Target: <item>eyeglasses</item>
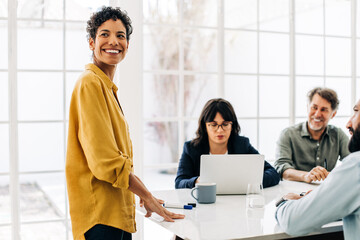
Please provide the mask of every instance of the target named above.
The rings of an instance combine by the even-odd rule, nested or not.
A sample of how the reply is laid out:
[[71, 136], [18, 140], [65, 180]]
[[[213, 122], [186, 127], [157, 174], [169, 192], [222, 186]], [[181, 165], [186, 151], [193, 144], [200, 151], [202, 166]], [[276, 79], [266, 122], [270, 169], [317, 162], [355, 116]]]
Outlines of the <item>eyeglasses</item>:
[[219, 128], [220, 127], [225, 131], [230, 130], [232, 126], [233, 123], [230, 121], [226, 121], [221, 124], [220, 125], [214, 122], [211, 122], [207, 124], [207, 125], [211, 131], [217, 131]]

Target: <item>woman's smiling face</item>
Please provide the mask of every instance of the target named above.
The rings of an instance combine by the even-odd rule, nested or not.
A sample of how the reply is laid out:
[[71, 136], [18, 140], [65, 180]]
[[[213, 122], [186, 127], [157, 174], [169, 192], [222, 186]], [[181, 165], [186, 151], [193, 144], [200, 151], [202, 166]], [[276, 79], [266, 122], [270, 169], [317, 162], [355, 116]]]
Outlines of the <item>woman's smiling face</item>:
[[120, 19], [115, 20], [109, 19], [102, 24], [97, 30], [95, 39], [89, 38], [89, 44], [90, 48], [93, 52], [93, 58], [94, 64], [101, 68], [102, 66], [111, 65], [116, 65], [125, 58], [127, 52], [128, 46], [128, 42], [126, 36], [126, 28]]

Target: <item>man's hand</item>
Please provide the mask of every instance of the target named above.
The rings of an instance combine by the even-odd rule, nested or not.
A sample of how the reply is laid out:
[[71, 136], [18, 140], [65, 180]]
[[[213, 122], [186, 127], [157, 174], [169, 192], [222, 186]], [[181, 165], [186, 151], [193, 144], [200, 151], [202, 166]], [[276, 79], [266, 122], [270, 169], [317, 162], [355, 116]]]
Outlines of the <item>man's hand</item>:
[[174, 221], [173, 219], [182, 219], [186, 216], [185, 215], [173, 213], [164, 208], [161, 204], [165, 202], [152, 196], [147, 200], [141, 199], [140, 202], [140, 206], [144, 206], [147, 212], [145, 216], [146, 217], [150, 217], [152, 214], [154, 212], [163, 217], [165, 221], [171, 222], [175, 222]]
[[324, 168], [320, 166], [316, 166], [318, 167], [314, 167], [311, 171], [304, 175], [304, 182], [311, 183], [313, 181], [319, 181], [323, 180], [328, 176], [329, 172]]
[[311, 192], [313, 190], [310, 190], [303, 195], [301, 194], [289, 193], [283, 196], [283, 199], [288, 200], [297, 200], [305, 196]]

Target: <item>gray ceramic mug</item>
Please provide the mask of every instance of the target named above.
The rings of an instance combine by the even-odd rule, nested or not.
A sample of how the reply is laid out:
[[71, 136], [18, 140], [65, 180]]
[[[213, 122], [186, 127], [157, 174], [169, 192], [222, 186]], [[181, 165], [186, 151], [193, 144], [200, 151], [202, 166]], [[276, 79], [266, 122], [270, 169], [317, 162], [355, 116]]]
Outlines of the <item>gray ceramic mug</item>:
[[[216, 201], [216, 183], [196, 183], [194, 188], [191, 191], [191, 196], [196, 199], [198, 203], [215, 203]], [[196, 189], [197, 195], [196, 193], [197, 197], [194, 196], [194, 192]]]

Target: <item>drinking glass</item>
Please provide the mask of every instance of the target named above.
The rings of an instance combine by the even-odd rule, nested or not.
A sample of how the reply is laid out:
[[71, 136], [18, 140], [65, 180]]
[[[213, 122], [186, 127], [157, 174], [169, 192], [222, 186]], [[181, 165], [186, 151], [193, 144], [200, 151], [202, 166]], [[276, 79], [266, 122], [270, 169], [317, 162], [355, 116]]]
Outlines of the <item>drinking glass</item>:
[[246, 207], [253, 208], [263, 208], [265, 202], [263, 192], [263, 188], [262, 184], [255, 184], [251, 183], [247, 185], [246, 202]]

